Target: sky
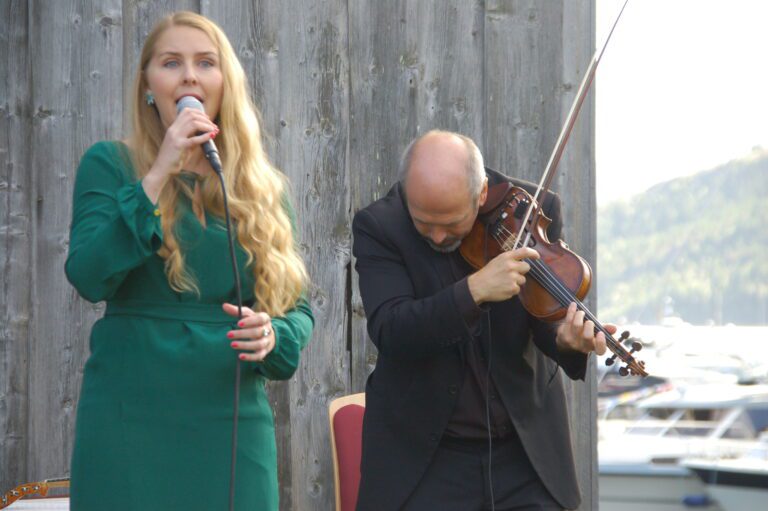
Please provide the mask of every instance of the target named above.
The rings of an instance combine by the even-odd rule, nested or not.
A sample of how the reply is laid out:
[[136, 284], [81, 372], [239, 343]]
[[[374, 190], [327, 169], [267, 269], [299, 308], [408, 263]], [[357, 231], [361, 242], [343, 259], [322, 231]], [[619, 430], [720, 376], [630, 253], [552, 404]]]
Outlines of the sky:
[[[630, 0], [597, 69], [596, 80], [596, 142], [597, 202], [601, 205], [642, 192], [654, 184], [715, 167], [731, 160], [746, 157], [757, 147], [768, 148], [768, 0]], [[596, 0], [596, 46], [601, 46], [624, 0]]]

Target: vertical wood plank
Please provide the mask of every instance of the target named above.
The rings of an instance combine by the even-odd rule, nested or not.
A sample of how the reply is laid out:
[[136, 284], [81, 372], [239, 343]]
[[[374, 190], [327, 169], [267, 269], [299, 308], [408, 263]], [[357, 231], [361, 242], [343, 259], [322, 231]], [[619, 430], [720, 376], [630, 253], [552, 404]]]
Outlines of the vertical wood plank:
[[36, 480], [68, 473], [71, 453], [76, 404], [84, 361], [87, 355], [87, 336], [98, 311], [78, 298], [76, 292], [66, 281], [63, 270], [67, 250], [72, 188], [76, 166], [85, 148], [96, 140], [117, 136], [121, 118], [121, 59], [122, 35], [120, 25], [120, 1], [102, 2], [97, 8], [66, 2], [49, 3], [45, 6], [33, 4], [32, 21], [34, 32], [43, 36], [32, 38], [32, 66], [33, 136], [37, 143], [32, 153], [33, 203], [32, 303], [34, 312], [29, 343], [29, 372], [30, 398], [28, 462], [28, 478]]
[[[564, 234], [572, 249], [583, 257], [596, 269], [596, 197], [594, 141], [595, 137], [595, 83], [582, 107], [578, 121], [572, 133], [560, 164], [557, 187], [563, 196], [563, 213], [566, 220]], [[592, 355], [584, 382], [569, 382], [567, 389], [571, 394], [570, 418], [573, 434], [573, 441], [577, 462], [577, 471], [582, 497], [581, 510], [597, 510], [599, 505], [597, 438], [597, 386], [596, 359]], [[595, 49], [595, 0], [563, 1], [562, 26], [561, 30], [562, 74], [560, 90], [560, 118], [564, 121], [574, 99], [580, 83]], [[597, 280], [593, 278], [591, 291], [584, 301], [591, 311], [597, 312]]]
[[292, 494], [291, 506], [282, 509], [332, 509], [334, 495], [327, 413], [328, 402], [349, 387], [349, 358], [346, 348], [348, 314], [345, 297], [347, 290], [347, 267], [350, 256], [347, 147], [349, 108], [348, 96], [347, 19], [346, 1], [334, 0], [311, 5], [295, 0], [288, 3], [280, 1], [280, 20], [272, 29], [276, 35], [277, 47], [282, 56], [276, 81], [264, 82], [262, 105], [268, 105], [271, 97], [278, 98], [279, 111], [269, 110], [269, 131], [274, 134], [277, 145], [275, 159], [288, 176], [294, 188], [304, 253], [313, 280], [312, 305], [317, 317], [314, 339], [302, 356], [303, 368], [291, 382], [290, 411], [282, 417], [281, 426], [291, 425], [290, 478], [285, 477], [287, 493]]
[[486, 3], [485, 60], [487, 114], [485, 127], [486, 137], [485, 155], [487, 165], [510, 175], [538, 182], [558, 133], [560, 105], [558, 90], [562, 64], [560, 37], [562, 2], [537, 2], [533, 0], [492, 0]]
[[28, 407], [28, 368], [27, 345], [29, 336], [31, 267], [29, 263], [32, 239], [30, 231], [31, 175], [29, 165], [29, 102], [28, 3], [24, 1], [2, 2], [0, 9], [0, 492], [20, 484], [26, 477], [28, 462], [26, 455], [29, 433], [27, 429]]
[[[431, 129], [443, 129], [460, 132], [472, 138], [482, 147], [483, 135], [483, 15], [481, 2], [403, 0], [388, 2], [368, 1], [350, 2], [350, 62], [351, 74], [350, 167], [352, 214], [384, 195], [395, 182], [400, 155], [413, 138]], [[365, 328], [365, 319], [355, 274], [352, 289], [352, 391], [361, 391], [375, 361], [375, 349], [369, 341]]]
[[347, 23], [346, 2], [342, 0], [308, 3], [297, 0], [286, 1], [268, 0], [253, 4], [225, 5], [213, 2], [203, 2], [203, 13], [220, 23], [231, 39], [256, 93], [256, 101], [262, 111], [265, 131], [271, 134], [270, 155], [291, 181], [299, 226], [302, 251], [312, 278], [311, 302], [316, 318], [315, 334], [302, 356], [301, 367], [289, 384], [269, 384], [270, 398], [276, 418], [282, 509], [332, 509], [334, 495], [327, 411], [329, 400], [345, 393], [349, 387], [349, 357], [346, 347], [348, 312], [346, 301], [350, 244], [347, 165], [348, 105]]
[[76, 294], [65, 282], [62, 270], [66, 249], [70, 201], [64, 198], [71, 187], [70, 177], [81, 152], [74, 141], [83, 128], [79, 110], [82, 93], [79, 78], [81, 61], [78, 49], [83, 21], [82, 12], [69, 1], [46, 5], [32, 4], [32, 33], [31, 41], [32, 69], [33, 135], [40, 150], [32, 152], [33, 206], [32, 300], [33, 312], [29, 343], [29, 369], [30, 401], [28, 460], [28, 479], [39, 480], [66, 472], [69, 459], [65, 452], [71, 440], [74, 418], [75, 380], [81, 368], [81, 364], [73, 364], [72, 356], [75, 343], [67, 326]]
[[[586, 67], [592, 55], [594, 0], [582, 0], [575, 2], [538, 2], [531, 0], [492, 0], [486, 3], [486, 76], [496, 75], [497, 79], [486, 79], [487, 118], [486, 131], [486, 163], [512, 175], [539, 182]], [[559, 167], [553, 189], [561, 194], [565, 227], [564, 235], [574, 249], [588, 259], [593, 259], [595, 247], [594, 222], [594, 123], [592, 100], [585, 104]], [[594, 419], [596, 388], [592, 363], [584, 384], [563, 378], [571, 403], [570, 412], [577, 473], [584, 501], [579, 509], [593, 509], [597, 507], [596, 480], [596, 449], [595, 428], [590, 426]]]

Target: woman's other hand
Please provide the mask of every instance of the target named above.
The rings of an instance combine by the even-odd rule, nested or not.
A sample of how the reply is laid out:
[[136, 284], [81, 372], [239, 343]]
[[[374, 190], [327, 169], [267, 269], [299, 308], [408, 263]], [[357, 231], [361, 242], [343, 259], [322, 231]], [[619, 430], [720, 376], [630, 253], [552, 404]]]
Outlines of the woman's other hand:
[[[247, 307], [242, 307], [242, 317], [238, 323], [239, 329], [232, 330], [227, 333], [227, 337], [231, 340], [231, 347], [235, 350], [244, 351], [238, 355], [240, 360], [256, 362], [261, 361], [274, 349], [276, 340], [274, 331], [271, 324], [271, 319], [269, 315], [263, 312], [255, 312]], [[238, 308], [234, 305], [226, 303], [222, 306], [226, 313], [236, 318], [238, 317]]]

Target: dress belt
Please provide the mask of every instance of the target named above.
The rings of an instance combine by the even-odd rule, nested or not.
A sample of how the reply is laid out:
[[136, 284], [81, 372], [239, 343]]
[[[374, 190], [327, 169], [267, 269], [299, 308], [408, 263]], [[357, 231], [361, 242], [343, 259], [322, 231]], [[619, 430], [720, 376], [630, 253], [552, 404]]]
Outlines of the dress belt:
[[148, 318], [218, 324], [234, 324], [238, 319], [225, 313], [220, 304], [181, 302], [175, 302], [136, 300], [119, 300], [117, 301], [108, 301], [104, 316], [130, 316]]

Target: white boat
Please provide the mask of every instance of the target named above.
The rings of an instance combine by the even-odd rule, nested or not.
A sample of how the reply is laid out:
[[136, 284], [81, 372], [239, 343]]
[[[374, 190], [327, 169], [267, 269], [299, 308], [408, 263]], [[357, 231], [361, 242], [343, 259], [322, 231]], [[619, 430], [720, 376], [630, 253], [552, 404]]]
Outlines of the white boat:
[[688, 511], [692, 508], [709, 511], [722, 511], [693, 472], [679, 464], [683, 458], [737, 456], [746, 449], [746, 441], [756, 439], [761, 431], [768, 426], [768, 385], [741, 385], [720, 383], [669, 388], [658, 384], [655, 388], [658, 392], [633, 389], [635, 398], [610, 397], [612, 404], [604, 406], [598, 426], [599, 440], [600, 511]]
[[764, 436], [763, 441], [754, 445], [752, 449], [736, 457], [702, 458], [692, 458], [683, 460], [682, 464], [696, 475], [703, 483], [709, 496], [718, 503], [724, 511], [734, 511], [768, 509], [768, 437]]

